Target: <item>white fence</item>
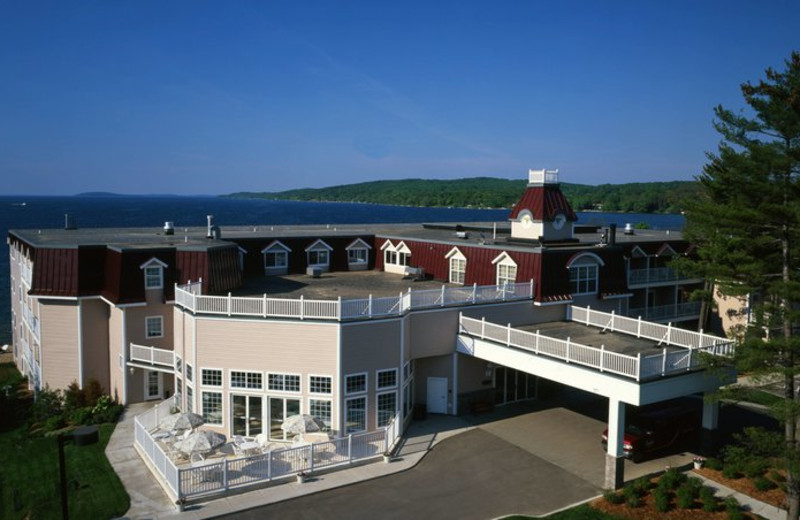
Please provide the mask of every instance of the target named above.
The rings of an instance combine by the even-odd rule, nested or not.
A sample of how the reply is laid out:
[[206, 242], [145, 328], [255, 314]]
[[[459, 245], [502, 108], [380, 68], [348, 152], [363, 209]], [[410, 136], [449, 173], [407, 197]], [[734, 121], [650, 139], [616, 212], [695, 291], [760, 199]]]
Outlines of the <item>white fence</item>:
[[632, 317], [642, 317], [647, 320], [665, 321], [671, 319], [683, 319], [696, 318], [700, 315], [701, 306], [701, 302], [685, 302], [680, 304], [658, 306], [643, 308], [630, 308], [627, 314]]
[[174, 352], [170, 350], [156, 348], [149, 346], [144, 346], [131, 343], [130, 346], [130, 360], [155, 365], [162, 365], [170, 368], [174, 368]]
[[460, 316], [460, 332], [484, 340], [526, 350], [534, 354], [548, 357], [641, 381], [676, 373], [701, 368], [700, 353], [719, 355], [730, 355], [733, 351], [732, 342], [722, 338], [622, 317], [578, 307], [571, 306], [571, 320], [626, 334], [636, 334], [631, 329], [640, 331], [640, 336], [674, 346], [684, 347], [678, 351], [669, 351], [665, 349], [659, 354], [644, 356], [640, 354], [633, 356], [609, 351], [604, 348], [584, 345], [567, 340], [563, 340], [506, 326]]
[[198, 294], [197, 284], [175, 287], [175, 303], [193, 312], [216, 315], [291, 318], [298, 319], [333, 320], [337, 321], [366, 319], [400, 315], [413, 310], [439, 307], [488, 303], [529, 299], [533, 298], [533, 281], [526, 283], [483, 286], [449, 287], [443, 285], [441, 290], [408, 291], [392, 297], [356, 299], [321, 300], [303, 299], [270, 298], [265, 294], [260, 297], [209, 296]]
[[223, 493], [229, 490], [272, 481], [276, 479], [290, 477], [302, 472], [309, 473], [330, 468], [343, 468], [355, 462], [380, 457], [395, 446], [401, 434], [401, 422], [399, 413], [387, 427], [374, 431], [355, 434], [325, 442], [274, 450], [254, 456], [206, 461], [203, 465], [176, 465], [150, 433], [168, 413], [174, 401], [170, 399], [135, 418], [135, 442], [168, 489], [168, 494], [178, 499], [186, 499]]

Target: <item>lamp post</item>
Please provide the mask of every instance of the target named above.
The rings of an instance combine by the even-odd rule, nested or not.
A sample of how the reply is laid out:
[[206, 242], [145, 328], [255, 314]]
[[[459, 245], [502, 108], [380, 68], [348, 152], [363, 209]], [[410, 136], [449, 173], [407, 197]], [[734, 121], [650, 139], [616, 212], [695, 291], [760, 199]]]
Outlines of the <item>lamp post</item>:
[[68, 500], [65, 457], [64, 452], [64, 444], [72, 438], [76, 446], [84, 446], [96, 443], [99, 439], [97, 426], [82, 426], [77, 428], [69, 435], [62, 434], [57, 437], [58, 443], [59, 466], [62, 520], [68, 520], [69, 516], [68, 509]]

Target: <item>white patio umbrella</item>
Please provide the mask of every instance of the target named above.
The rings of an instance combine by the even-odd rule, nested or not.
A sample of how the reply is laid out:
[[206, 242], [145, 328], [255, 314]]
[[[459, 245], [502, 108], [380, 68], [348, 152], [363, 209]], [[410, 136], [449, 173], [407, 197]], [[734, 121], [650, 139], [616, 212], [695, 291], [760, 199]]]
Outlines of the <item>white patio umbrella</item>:
[[317, 432], [322, 431], [325, 427], [324, 423], [315, 417], [307, 414], [303, 414], [299, 415], [294, 415], [289, 417], [283, 421], [281, 428], [285, 433], [299, 435], [306, 433]]
[[206, 430], [199, 430], [190, 434], [183, 440], [175, 443], [175, 448], [188, 455], [195, 453], [205, 453], [217, 449], [226, 443], [226, 436], [222, 434]]
[[199, 426], [204, 424], [204, 417], [195, 413], [185, 412], [170, 415], [164, 418], [159, 424], [159, 428], [162, 430], [185, 430], [197, 428]]

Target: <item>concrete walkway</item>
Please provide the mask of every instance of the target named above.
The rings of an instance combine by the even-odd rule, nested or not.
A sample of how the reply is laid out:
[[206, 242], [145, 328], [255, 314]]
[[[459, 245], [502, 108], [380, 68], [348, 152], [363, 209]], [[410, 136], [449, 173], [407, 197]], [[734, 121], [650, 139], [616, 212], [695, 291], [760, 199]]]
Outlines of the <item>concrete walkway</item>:
[[693, 471], [689, 471], [690, 475], [700, 478], [706, 486], [714, 489], [716, 496], [722, 499], [732, 496], [747, 510], [769, 520], [784, 520], [786, 517], [786, 511], [782, 509], [760, 501], [753, 498], [747, 495], [740, 493], [712, 480], [708, 479]]

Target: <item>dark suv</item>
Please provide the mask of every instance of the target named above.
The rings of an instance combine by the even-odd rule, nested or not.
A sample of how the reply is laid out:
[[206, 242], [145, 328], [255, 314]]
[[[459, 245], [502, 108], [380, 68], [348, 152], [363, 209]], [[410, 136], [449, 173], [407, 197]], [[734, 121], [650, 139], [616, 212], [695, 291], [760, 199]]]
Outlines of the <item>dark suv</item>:
[[[700, 425], [700, 415], [697, 410], [678, 405], [668, 405], [642, 411], [633, 415], [626, 425], [624, 435], [623, 448], [625, 457], [637, 462], [641, 461], [645, 454], [672, 446], [684, 436], [697, 430]], [[602, 439], [603, 447], [607, 448], [608, 436], [608, 428], [603, 432]]]

